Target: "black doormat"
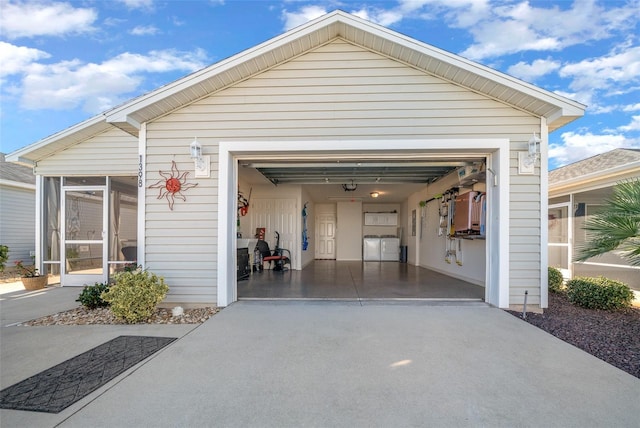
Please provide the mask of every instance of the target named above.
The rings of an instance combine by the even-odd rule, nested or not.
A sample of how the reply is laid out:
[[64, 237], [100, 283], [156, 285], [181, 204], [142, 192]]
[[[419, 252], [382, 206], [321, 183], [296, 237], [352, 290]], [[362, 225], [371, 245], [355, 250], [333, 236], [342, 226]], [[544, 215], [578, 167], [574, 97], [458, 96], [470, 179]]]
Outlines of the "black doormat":
[[54, 413], [58, 413], [97, 389], [128, 369], [150, 356], [175, 340], [175, 338], [138, 336], [120, 336], [16, 384], [0, 391], [0, 408]]

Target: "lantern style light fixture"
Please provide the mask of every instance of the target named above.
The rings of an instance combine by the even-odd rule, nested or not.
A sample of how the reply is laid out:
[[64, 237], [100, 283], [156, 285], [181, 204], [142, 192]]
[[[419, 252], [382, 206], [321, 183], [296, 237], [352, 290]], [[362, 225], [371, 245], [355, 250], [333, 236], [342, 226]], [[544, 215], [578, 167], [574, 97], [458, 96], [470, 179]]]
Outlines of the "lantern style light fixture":
[[196, 136], [190, 144], [190, 156], [194, 161], [195, 177], [210, 177], [210, 156], [203, 156], [202, 151], [202, 146], [198, 141]]
[[373, 198], [378, 198], [380, 194], [378, 193], [380, 192], [374, 192], [376, 191], [372, 192], [371, 191], [370, 196]]
[[540, 155], [540, 148], [541, 140], [534, 132], [528, 143], [528, 155], [532, 163], [538, 160]]
[[190, 157], [195, 160], [201, 160], [202, 158], [202, 148], [196, 137], [195, 137], [193, 141], [191, 142], [190, 147]]

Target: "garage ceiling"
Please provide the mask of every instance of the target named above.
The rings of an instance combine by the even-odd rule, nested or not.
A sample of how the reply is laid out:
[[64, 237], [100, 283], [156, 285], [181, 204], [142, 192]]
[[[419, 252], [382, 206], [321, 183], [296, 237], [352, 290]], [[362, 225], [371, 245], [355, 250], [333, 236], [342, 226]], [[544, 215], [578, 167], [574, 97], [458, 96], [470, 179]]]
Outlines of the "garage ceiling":
[[[420, 159], [415, 160], [405, 159], [367, 159], [363, 160], [345, 159], [245, 159], [240, 161], [239, 175], [242, 180], [250, 184], [295, 185], [302, 185], [308, 193], [312, 195], [315, 202], [324, 202], [334, 200], [359, 198], [364, 201], [386, 203], [403, 201], [411, 194], [422, 189], [427, 185], [452, 172], [459, 168], [484, 161], [483, 157], [472, 158]], [[379, 197], [375, 199], [371, 198], [371, 192], [379, 192]]]

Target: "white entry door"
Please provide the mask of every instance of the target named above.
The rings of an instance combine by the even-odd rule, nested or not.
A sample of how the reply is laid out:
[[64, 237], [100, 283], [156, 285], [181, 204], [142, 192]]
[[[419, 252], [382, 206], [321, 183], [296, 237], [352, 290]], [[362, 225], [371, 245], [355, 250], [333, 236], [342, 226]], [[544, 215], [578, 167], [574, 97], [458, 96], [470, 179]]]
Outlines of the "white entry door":
[[62, 221], [61, 282], [63, 286], [73, 286], [92, 285], [97, 282], [106, 282], [108, 277], [107, 261], [108, 249], [107, 240], [108, 198], [104, 197], [108, 191], [106, 186], [64, 187], [61, 209]]
[[336, 258], [335, 238], [336, 222], [337, 222], [335, 214], [321, 214], [316, 217], [316, 259], [326, 259], [335, 260]]

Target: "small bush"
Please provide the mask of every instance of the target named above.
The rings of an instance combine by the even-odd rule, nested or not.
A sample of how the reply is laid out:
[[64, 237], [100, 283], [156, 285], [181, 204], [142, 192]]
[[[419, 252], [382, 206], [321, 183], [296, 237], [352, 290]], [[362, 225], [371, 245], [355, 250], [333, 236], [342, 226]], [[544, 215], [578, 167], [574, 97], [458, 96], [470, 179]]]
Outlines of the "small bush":
[[0, 245], [0, 272], [4, 272], [5, 266], [9, 256], [9, 247], [5, 245]]
[[119, 273], [114, 276], [114, 282], [106, 292], [102, 293], [101, 297], [110, 304], [110, 309], [116, 317], [130, 323], [135, 323], [148, 320], [154, 313], [157, 305], [164, 299], [169, 289], [162, 278], [143, 270], [139, 270]]
[[556, 268], [552, 267], [548, 267], [548, 287], [549, 291], [556, 293], [562, 292], [564, 288], [564, 278], [560, 270]]
[[76, 301], [81, 303], [84, 306], [89, 309], [95, 309], [101, 307], [106, 307], [110, 304], [101, 298], [102, 293], [109, 290], [109, 284], [103, 283], [96, 283], [92, 286], [85, 286]]
[[582, 277], [578, 277], [567, 282], [567, 294], [569, 301], [579, 306], [591, 309], [616, 310], [630, 307], [633, 299], [634, 295], [630, 288], [624, 283], [614, 280], [602, 277], [594, 278]]

